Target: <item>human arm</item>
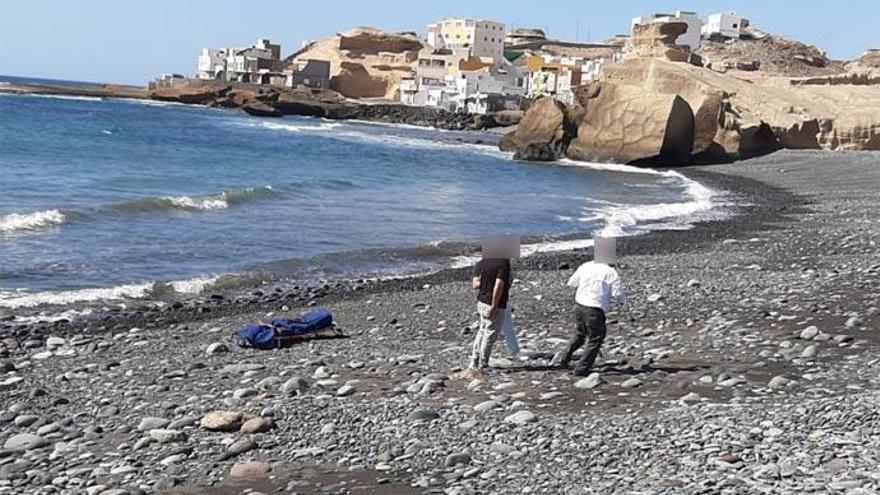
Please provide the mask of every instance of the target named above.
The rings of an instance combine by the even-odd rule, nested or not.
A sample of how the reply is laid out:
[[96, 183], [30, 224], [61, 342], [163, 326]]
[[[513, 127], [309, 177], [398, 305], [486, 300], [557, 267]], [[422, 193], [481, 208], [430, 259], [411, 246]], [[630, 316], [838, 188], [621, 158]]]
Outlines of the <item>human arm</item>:
[[490, 312], [490, 317], [494, 317], [500, 307], [501, 301], [504, 293], [505, 287], [505, 281], [500, 277], [496, 279], [495, 284], [493, 289], [492, 302]]
[[580, 270], [580, 266], [570, 277], [567, 282], [567, 286], [571, 288], [576, 288], [579, 286], [581, 269]]
[[474, 266], [472, 272], [472, 282], [471, 286], [474, 291], [479, 291], [480, 287], [481, 280], [482, 266], [482, 261], [478, 261]]

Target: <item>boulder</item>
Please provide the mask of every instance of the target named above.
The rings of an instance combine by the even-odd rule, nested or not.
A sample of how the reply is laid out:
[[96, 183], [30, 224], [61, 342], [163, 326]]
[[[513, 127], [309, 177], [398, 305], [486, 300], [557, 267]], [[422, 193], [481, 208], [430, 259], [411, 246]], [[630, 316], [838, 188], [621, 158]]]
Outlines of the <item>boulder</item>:
[[495, 124], [501, 127], [513, 126], [519, 124], [524, 116], [524, 112], [520, 110], [502, 110], [491, 114]]
[[284, 115], [282, 111], [277, 109], [270, 105], [265, 103], [256, 101], [245, 104], [242, 108], [248, 115], [263, 117], [281, 117]]
[[649, 93], [635, 86], [603, 85], [598, 97], [590, 102], [585, 116], [578, 129], [577, 137], [568, 148], [568, 156], [581, 160], [628, 163], [648, 160], [676, 164], [687, 164], [693, 148], [695, 123], [692, 107], [682, 98], [673, 94]]
[[565, 105], [551, 98], [541, 97], [531, 104], [523, 116], [516, 130], [502, 138], [500, 146], [503, 151], [511, 151], [515, 153], [514, 158], [519, 160], [548, 161], [555, 160], [562, 156], [576, 133], [576, 126]]

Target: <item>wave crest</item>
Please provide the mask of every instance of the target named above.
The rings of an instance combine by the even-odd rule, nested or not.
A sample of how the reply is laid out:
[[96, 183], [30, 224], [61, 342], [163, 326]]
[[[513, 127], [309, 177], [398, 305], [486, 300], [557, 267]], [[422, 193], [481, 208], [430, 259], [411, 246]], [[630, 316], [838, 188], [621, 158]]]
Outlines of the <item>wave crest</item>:
[[139, 199], [114, 205], [109, 209], [126, 212], [143, 212], [159, 210], [178, 210], [201, 211], [222, 210], [238, 204], [262, 197], [274, 195], [276, 191], [269, 185], [259, 188], [246, 188], [222, 191], [218, 194], [206, 196], [168, 196]]
[[66, 217], [59, 209], [53, 209], [32, 213], [20, 214], [14, 213], [0, 216], [0, 233], [6, 232], [31, 231], [62, 224], [66, 221]]

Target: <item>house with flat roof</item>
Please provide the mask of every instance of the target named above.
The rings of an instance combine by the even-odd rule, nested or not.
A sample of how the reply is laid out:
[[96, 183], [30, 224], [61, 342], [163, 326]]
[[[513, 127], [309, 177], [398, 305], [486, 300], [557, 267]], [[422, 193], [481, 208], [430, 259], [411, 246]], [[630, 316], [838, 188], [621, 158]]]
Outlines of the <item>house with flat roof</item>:
[[748, 20], [743, 18], [741, 15], [734, 13], [714, 13], [709, 16], [706, 24], [703, 29], [703, 35], [707, 37], [718, 37], [739, 39], [744, 25], [748, 25]]
[[430, 24], [427, 28], [427, 41], [430, 46], [436, 49], [466, 49], [471, 57], [491, 59], [494, 63], [500, 63], [504, 50], [505, 28], [503, 23], [485, 20], [458, 18], [449, 18]]

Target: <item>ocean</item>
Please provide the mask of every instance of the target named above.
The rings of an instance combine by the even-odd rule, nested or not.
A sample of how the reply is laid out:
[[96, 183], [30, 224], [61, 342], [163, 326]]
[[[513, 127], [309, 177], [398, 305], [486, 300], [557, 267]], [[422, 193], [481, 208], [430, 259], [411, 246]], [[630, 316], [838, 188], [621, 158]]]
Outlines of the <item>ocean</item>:
[[488, 233], [514, 233], [525, 237], [524, 253], [586, 245], [594, 232], [609, 229], [622, 235], [658, 228], [687, 228], [694, 220], [716, 214], [719, 194], [673, 171], [662, 172], [623, 166], [563, 162], [552, 164], [517, 162], [497, 149], [497, 135], [303, 118], [262, 119], [239, 112], [146, 101], [0, 94], [0, 308], [143, 296], [155, 281], [171, 282], [179, 292], [197, 292], [223, 275], [265, 273], [297, 280], [399, 276], [466, 264], [473, 247]]

